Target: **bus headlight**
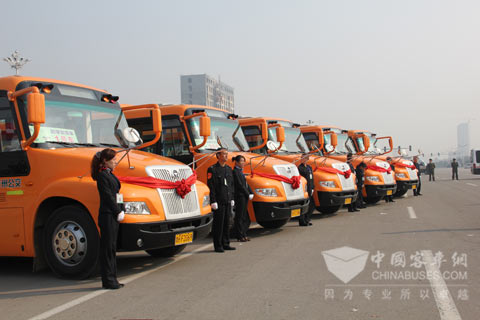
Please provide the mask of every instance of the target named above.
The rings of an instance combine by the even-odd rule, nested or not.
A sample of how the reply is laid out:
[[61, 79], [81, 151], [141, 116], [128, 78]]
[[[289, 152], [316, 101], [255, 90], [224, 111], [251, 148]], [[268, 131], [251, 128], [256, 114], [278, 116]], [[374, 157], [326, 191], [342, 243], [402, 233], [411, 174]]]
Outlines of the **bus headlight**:
[[404, 179], [406, 178], [406, 175], [403, 173], [396, 173], [396, 175], [395, 173], [396, 177]]
[[147, 205], [145, 202], [126, 202], [124, 203], [125, 207], [125, 214], [151, 214]]
[[336, 186], [334, 181], [320, 181], [319, 184], [321, 187], [331, 188], [335, 188]]
[[378, 176], [366, 176], [366, 180], [373, 182], [380, 182], [380, 180]]
[[210, 203], [210, 199], [209, 195], [204, 195], [203, 200], [202, 206], [205, 207], [209, 205]]
[[278, 196], [275, 188], [258, 188], [260, 189], [255, 189], [255, 191], [258, 195], [268, 197], [276, 197]]

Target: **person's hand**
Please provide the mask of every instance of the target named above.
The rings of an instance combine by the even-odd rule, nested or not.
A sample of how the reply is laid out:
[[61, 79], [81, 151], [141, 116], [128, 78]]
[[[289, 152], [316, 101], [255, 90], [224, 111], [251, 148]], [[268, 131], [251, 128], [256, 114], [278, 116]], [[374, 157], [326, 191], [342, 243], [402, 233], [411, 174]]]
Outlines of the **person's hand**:
[[249, 200], [252, 200], [254, 196], [254, 194], [249, 194], [249, 198], [248, 196]]
[[233, 207], [235, 204], [234, 200], [231, 200], [231, 206]]
[[125, 215], [124, 211], [121, 211], [117, 216], [117, 221], [120, 222], [124, 220]]
[[211, 207], [213, 210], [217, 210], [218, 208], [218, 203], [216, 202], [214, 203], [213, 204], [212, 202]]
[[314, 192], [314, 190], [311, 191], [311, 196], [313, 196]]

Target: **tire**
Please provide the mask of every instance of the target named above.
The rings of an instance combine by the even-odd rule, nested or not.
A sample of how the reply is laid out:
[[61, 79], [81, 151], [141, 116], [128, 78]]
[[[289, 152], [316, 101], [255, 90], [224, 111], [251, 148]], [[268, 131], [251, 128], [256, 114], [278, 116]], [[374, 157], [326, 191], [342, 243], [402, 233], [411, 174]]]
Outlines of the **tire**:
[[407, 193], [408, 191], [409, 190], [404, 190], [400, 191], [401, 190], [397, 191], [394, 195], [396, 197], [400, 197]]
[[380, 201], [383, 197], [381, 196], [376, 196], [378, 197], [373, 197], [365, 198], [365, 201], [369, 204], [375, 204]]
[[186, 245], [186, 244], [182, 245], [163, 248], [155, 249], [145, 250], [148, 254], [154, 257], [172, 257], [177, 254], [181, 252], [185, 249]]
[[281, 219], [281, 220], [263, 221], [257, 221], [257, 223], [261, 225], [263, 228], [268, 229], [277, 229], [285, 225], [290, 219]]
[[97, 269], [99, 258], [99, 235], [95, 224], [85, 209], [72, 205], [68, 205], [56, 209], [47, 221], [45, 227], [43, 235], [43, 246], [47, 263], [53, 272], [61, 278], [84, 279], [92, 275]]
[[316, 208], [320, 213], [325, 214], [332, 214], [336, 212], [340, 209], [341, 205], [336, 205], [338, 206], [324, 206], [316, 207]]

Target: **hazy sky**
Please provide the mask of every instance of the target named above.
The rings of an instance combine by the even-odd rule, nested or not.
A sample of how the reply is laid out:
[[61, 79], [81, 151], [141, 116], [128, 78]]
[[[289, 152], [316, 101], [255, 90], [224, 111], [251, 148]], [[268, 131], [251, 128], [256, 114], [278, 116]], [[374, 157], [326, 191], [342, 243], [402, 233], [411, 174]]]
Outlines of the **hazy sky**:
[[[84, 1], [3, 1], [0, 26], [3, 33], [0, 55], [5, 58], [16, 49], [33, 60], [22, 69], [23, 74], [78, 82], [107, 90], [119, 96], [122, 103], [180, 103], [180, 75], [203, 73], [218, 76], [235, 88], [236, 112], [248, 116], [276, 116], [302, 123], [310, 119], [317, 124], [334, 125], [350, 129], [363, 129], [394, 137], [395, 146], [411, 144], [427, 153], [448, 151], [456, 145], [456, 125], [471, 118], [471, 140], [480, 148], [480, 39], [480, 1], [409, 0], [253, 1], [200, 1]], [[0, 62], [0, 76], [13, 73], [6, 63]]]

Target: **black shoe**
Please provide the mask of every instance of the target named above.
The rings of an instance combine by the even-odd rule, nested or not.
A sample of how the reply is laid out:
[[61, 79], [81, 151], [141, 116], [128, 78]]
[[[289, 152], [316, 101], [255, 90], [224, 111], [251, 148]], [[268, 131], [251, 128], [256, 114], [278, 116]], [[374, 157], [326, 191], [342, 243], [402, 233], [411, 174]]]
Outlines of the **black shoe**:
[[110, 285], [103, 285], [102, 288], [107, 289], [115, 290], [124, 287], [124, 284], [120, 283], [116, 283], [118, 284]]
[[364, 205], [359, 207], [361, 209], [365, 209], [368, 207]]
[[416, 194], [419, 196], [423, 196], [424, 195], [420, 193]]
[[226, 250], [236, 250], [236, 248], [234, 247], [228, 246], [224, 246], [223, 249]]
[[308, 225], [310, 226], [314, 225], [310, 222], [308, 222]]
[[361, 210], [357, 209], [352, 210], [355, 212], [359, 212]]
[[223, 253], [224, 251], [224, 249], [222, 248], [215, 248], [215, 252]]

